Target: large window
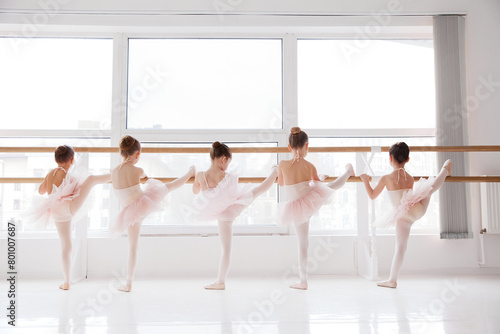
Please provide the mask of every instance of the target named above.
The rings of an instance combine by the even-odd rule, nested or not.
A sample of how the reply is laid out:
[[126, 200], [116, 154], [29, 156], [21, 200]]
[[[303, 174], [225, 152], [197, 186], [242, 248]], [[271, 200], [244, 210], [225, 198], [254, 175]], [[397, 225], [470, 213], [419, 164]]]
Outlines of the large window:
[[371, 40], [369, 45], [352, 55], [343, 52], [351, 40], [298, 40], [298, 83], [299, 123], [306, 128], [381, 129], [396, 128], [435, 128], [434, 52], [432, 40]]
[[[117, 146], [119, 138], [127, 134], [135, 136], [147, 147], [207, 147], [215, 140], [226, 142], [231, 147], [287, 147], [289, 128], [298, 125], [308, 132], [311, 146], [384, 146], [403, 139], [410, 145], [433, 145], [435, 124], [433, 42], [420, 36], [415, 40], [410, 34], [402, 39], [377, 39], [348, 59], [342, 51], [349, 39], [337, 39], [335, 33], [319, 35], [277, 31], [273, 34], [249, 32], [244, 33], [156, 34], [120, 34], [98, 38], [56, 38], [49, 36], [29, 39], [19, 48], [13, 48], [11, 38], [0, 38], [0, 109], [6, 111], [0, 129], [0, 146]], [[316, 233], [356, 233], [360, 223], [370, 220], [369, 209], [359, 209], [364, 191], [359, 184], [350, 182], [334, 194], [331, 202], [323, 207], [311, 221], [311, 232]], [[144, 221], [144, 233], [199, 234], [201, 230], [216, 231], [215, 222], [201, 223], [193, 220], [187, 212], [193, 200], [191, 185], [187, 184], [167, 196], [165, 210], [151, 215]], [[252, 234], [289, 233], [294, 230], [277, 226], [280, 189], [276, 186], [255, 201], [235, 222], [235, 232]], [[178, 177], [194, 164], [198, 170], [206, 170], [210, 163], [208, 153], [143, 153], [138, 165], [151, 177]], [[52, 153], [11, 153], [0, 155], [0, 175], [8, 177], [42, 177], [55, 166]], [[110, 185], [95, 187], [85, 209], [88, 226], [92, 232], [105, 232], [120, 207]], [[22, 225], [22, 212], [28, 208], [38, 184], [0, 184], [0, 215], [3, 223], [12, 218], [21, 220], [21, 230], [30, 230], [29, 226]], [[284, 153], [234, 153], [229, 170], [243, 177], [266, 177], [273, 165], [291, 156]], [[358, 173], [363, 171], [363, 153], [309, 153], [308, 158], [321, 173], [338, 177], [347, 162], [353, 163]], [[77, 155], [77, 167], [84, 175], [106, 173], [122, 160], [117, 153], [87, 153]], [[431, 175], [435, 173], [435, 154], [412, 153], [408, 171], [415, 175]], [[434, 198], [427, 215], [414, 227], [436, 231], [438, 203]], [[386, 154], [379, 153], [370, 165], [377, 176], [389, 171]], [[390, 210], [389, 202], [383, 197], [374, 202], [377, 214]]]
[[112, 54], [112, 39], [54, 38], [25, 38], [22, 43], [22, 47], [13, 47], [20, 43], [17, 38], [0, 38], [0, 110], [2, 110], [2, 122], [0, 129], [59, 129], [63, 130], [74, 129], [109, 129], [111, 124]]
[[129, 39], [128, 119], [127, 128], [138, 129], [274, 129], [282, 127], [282, 49], [281, 39]]

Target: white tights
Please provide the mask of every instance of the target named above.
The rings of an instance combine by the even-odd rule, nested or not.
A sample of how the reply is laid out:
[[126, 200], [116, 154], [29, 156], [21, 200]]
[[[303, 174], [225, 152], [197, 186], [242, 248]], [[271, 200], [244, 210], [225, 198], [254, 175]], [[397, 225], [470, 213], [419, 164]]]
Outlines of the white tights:
[[71, 238], [71, 221], [66, 222], [57, 222], [55, 223], [59, 236], [61, 244], [62, 258], [62, 264], [64, 279], [63, 284], [70, 284], [71, 256], [72, 247]]
[[[409, 238], [411, 227], [413, 223], [409, 221], [401, 219], [396, 222], [396, 243], [395, 252], [392, 263], [389, 281], [397, 282], [398, 276], [403, 263], [404, 258]], [[420, 202], [423, 206], [425, 213], [429, 205], [431, 196], [434, 193], [442, 186], [449, 172], [444, 167], [436, 177], [433, 184], [432, 189], [429, 195]]]
[[300, 283], [307, 283], [307, 270], [308, 258], [309, 236], [309, 222], [298, 224], [294, 225], [297, 237], [298, 245], [299, 272]]
[[[68, 284], [70, 283], [71, 257], [72, 246], [71, 237], [71, 221], [67, 221], [63, 222], [57, 222], [55, 223], [61, 243], [62, 259], [62, 263], [64, 279], [63, 283]], [[100, 183], [104, 183], [110, 181], [110, 174], [104, 175], [94, 175], [88, 176], [81, 186], [79, 196], [73, 199], [70, 204], [70, 210], [73, 215], [79, 210], [88, 196], [93, 186]]]
[[349, 168], [347, 168], [345, 172], [334, 181], [326, 184], [329, 187], [334, 190], [337, 190], [344, 186], [347, 181], [352, 174], [352, 170]]
[[126, 280], [126, 285], [131, 286], [137, 262], [138, 250], [139, 239], [141, 226], [143, 221], [140, 221], [131, 226], [129, 226], [128, 231], [129, 251], [127, 271]]
[[225, 283], [229, 270], [230, 266], [231, 253], [232, 243], [232, 233], [233, 221], [219, 221], [218, 224], [219, 234], [221, 245], [221, 256], [219, 266], [218, 276], [216, 284], [220, 284]]
[[[220, 260], [218, 276], [216, 284], [220, 284], [225, 283], [229, 270], [230, 264], [232, 243], [232, 239], [233, 221], [219, 221], [218, 224], [219, 235], [221, 244], [221, 256]], [[252, 191], [253, 197], [254, 199], [269, 190], [274, 183], [278, 174], [277, 168], [273, 168], [273, 169], [269, 176], [259, 185], [253, 188]]]

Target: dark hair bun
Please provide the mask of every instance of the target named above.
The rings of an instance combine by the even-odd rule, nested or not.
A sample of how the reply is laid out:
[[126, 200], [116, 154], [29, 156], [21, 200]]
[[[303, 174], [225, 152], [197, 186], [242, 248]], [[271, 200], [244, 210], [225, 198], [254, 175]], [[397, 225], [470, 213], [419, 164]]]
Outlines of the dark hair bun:
[[120, 154], [125, 157], [127, 157], [135, 153], [136, 152], [141, 150], [141, 146], [140, 142], [133, 137], [128, 135], [125, 136], [121, 138], [119, 145], [120, 149]]
[[302, 131], [300, 127], [292, 127], [288, 138], [290, 147], [296, 149], [301, 148], [308, 142], [308, 138], [307, 134], [303, 131]]
[[230, 159], [232, 158], [232, 154], [231, 151], [227, 145], [218, 141], [215, 141], [212, 145], [211, 149], [210, 150], [210, 156], [212, 160], [220, 157], [224, 156]]
[[403, 163], [407, 161], [408, 161], [410, 150], [409, 146], [404, 142], [398, 142], [394, 144], [389, 148], [389, 154], [399, 163]]
[[120, 148], [125, 151], [127, 151], [131, 149], [135, 143], [136, 141], [136, 139], [130, 136], [125, 136], [121, 139], [120, 144]]
[[56, 148], [55, 153], [55, 158], [56, 162], [60, 163], [64, 163], [69, 161], [70, 159], [74, 157], [74, 150], [69, 146], [65, 145], [61, 145]]
[[64, 146], [58, 146], [56, 149], [55, 153], [58, 154], [62, 154], [66, 153], [67, 149], [66, 146], [62, 145]]

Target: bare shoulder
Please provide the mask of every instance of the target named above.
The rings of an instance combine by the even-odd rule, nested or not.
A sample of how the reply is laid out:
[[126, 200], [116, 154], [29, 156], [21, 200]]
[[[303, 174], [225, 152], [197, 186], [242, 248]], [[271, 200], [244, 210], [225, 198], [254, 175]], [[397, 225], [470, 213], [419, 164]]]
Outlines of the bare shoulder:
[[410, 186], [412, 189], [415, 182], [414, 177], [408, 173], [408, 181], [410, 185]]
[[385, 185], [390, 187], [394, 182], [392, 181], [391, 174], [386, 174], [381, 177], [378, 183], [378, 184]]
[[144, 174], [144, 170], [142, 168], [133, 166], [134, 170], [138, 175], [142, 175]]
[[291, 165], [291, 161], [289, 160], [281, 160], [279, 163], [279, 167], [282, 168], [286, 168], [290, 166]]
[[306, 160], [304, 160], [304, 161], [308, 167], [312, 168], [316, 169], [315, 168], [314, 164], [313, 164], [310, 162]]

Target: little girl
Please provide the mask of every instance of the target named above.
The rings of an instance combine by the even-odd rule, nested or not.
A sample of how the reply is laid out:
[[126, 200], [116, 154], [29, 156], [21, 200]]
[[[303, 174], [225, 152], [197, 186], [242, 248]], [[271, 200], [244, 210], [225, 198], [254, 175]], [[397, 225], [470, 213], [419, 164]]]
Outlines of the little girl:
[[225, 290], [225, 281], [229, 270], [232, 239], [232, 224], [235, 218], [247, 207], [251, 204], [254, 199], [271, 188], [275, 181], [277, 176], [277, 168], [273, 167], [272, 172], [260, 185], [253, 188], [238, 186], [238, 176], [226, 172], [232, 158], [232, 153], [228, 146], [217, 141], [212, 144], [210, 152], [211, 166], [207, 171], [197, 173], [193, 187], [193, 192], [197, 195], [194, 200], [194, 207], [200, 220], [218, 220], [218, 227], [221, 244], [221, 256], [217, 281], [205, 287], [205, 289], [214, 290]]
[[66, 291], [70, 288], [71, 252], [72, 248], [71, 239], [71, 222], [72, 218], [81, 207], [93, 186], [100, 183], [105, 183], [110, 181], [110, 174], [94, 176], [88, 176], [82, 184], [75, 176], [71, 176], [68, 172], [74, 161], [74, 150], [68, 146], [64, 145], [56, 148], [55, 153], [55, 160], [58, 166], [47, 174], [39, 188], [39, 195], [47, 193], [48, 196], [39, 200], [27, 214], [29, 221], [34, 221], [42, 223], [45, 228], [49, 222], [50, 218], [54, 221], [61, 241], [62, 257], [62, 263], [64, 279], [63, 283], [58, 287]]
[[443, 184], [447, 176], [451, 174], [452, 161], [447, 159], [440, 172], [435, 178], [421, 179], [414, 188], [414, 178], [406, 172], [404, 168], [405, 164], [409, 161], [409, 154], [410, 150], [407, 144], [403, 142], [398, 142], [390, 147], [389, 154], [389, 159], [391, 166], [395, 169], [392, 173], [382, 176], [379, 182], [373, 190], [369, 182], [370, 177], [364, 173], [360, 177], [364, 183], [368, 195], [372, 200], [378, 197], [385, 187], [387, 189], [390, 201], [394, 208], [390, 213], [377, 222], [378, 226], [396, 225], [396, 247], [394, 257], [392, 263], [390, 275], [388, 280], [377, 283], [379, 287], [396, 288], [398, 275], [402, 265], [408, 242], [411, 227], [413, 223], [424, 215], [429, 205], [431, 195], [439, 189]]
[[[112, 223], [109, 230], [114, 234], [123, 233], [128, 230], [129, 249], [129, 253], [127, 274], [125, 284], [119, 287], [119, 291], [130, 292], [137, 259], [138, 243], [142, 221], [153, 211], [162, 209], [161, 202], [168, 192], [176, 189], [187, 182], [196, 173], [193, 165], [185, 175], [169, 183], [165, 184], [158, 180], [148, 178], [142, 169], [134, 166], [139, 160], [141, 152], [141, 143], [131, 136], [124, 136], [120, 142], [120, 153], [123, 158], [123, 162], [112, 171], [112, 180], [114, 191], [120, 202], [122, 209], [119, 215]], [[140, 182], [145, 183], [144, 191], [140, 186]]]
[[308, 288], [307, 277], [307, 271], [309, 227], [309, 220], [320, 208], [328, 199], [333, 191], [339, 189], [345, 184], [349, 177], [355, 175], [351, 164], [347, 164], [345, 173], [333, 182], [324, 185], [319, 178], [316, 169], [313, 164], [305, 160], [308, 150], [308, 135], [298, 127], [293, 127], [289, 136], [289, 143], [288, 148], [293, 154], [293, 159], [280, 161], [278, 181], [283, 188], [288, 201], [280, 206], [280, 224], [285, 225], [294, 224], [298, 240], [299, 252], [299, 271], [300, 281], [291, 285], [290, 288], [306, 290]]

